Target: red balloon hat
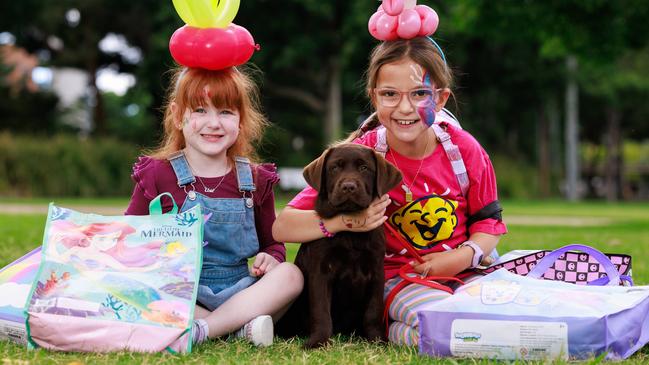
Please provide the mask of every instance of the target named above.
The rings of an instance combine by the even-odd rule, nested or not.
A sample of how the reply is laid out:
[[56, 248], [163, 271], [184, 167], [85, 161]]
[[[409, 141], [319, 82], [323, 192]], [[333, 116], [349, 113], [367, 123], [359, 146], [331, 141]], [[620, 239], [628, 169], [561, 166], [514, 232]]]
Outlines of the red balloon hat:
[[211, 70], [219, 70], [246, 63], [251, 57], [255, 50], [259, 50], [259, 45], [255, 44], [253, 37], [245, 28], [231, 22], [238, 12], [240, 0], [173, 0], [175, 9], [186, 25], [176, 30], [170, 39], [169, 46], [170, 52], [174, 60], [181, 65], [192, 68], [201, 68]]

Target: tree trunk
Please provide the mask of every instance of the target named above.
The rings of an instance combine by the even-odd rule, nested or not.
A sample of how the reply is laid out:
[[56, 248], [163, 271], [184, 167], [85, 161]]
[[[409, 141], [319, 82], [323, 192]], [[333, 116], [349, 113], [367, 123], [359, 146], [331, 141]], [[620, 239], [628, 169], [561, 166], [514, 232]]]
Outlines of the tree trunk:
[[108, 133], [108, 129], [106, 123], [106, 116], [104, 103], [102, 95], [96, 84], [96, 77], [97, 71], [96, 67], [90, 67], [89, 71], [89, 88], [93, 94], [90, 99], [91, 101], [90, 105], [92, 108], [92, 116], [93, 134], [99, 136], [106, 136]]
[[546, 110], [549, 123], [549, 136], [550, 144], [549, 148], [550, 158], [551, 180], [553, 188], [552, 191], [555, 192], [557, 188], [554, 184], [556, 184], [562, 174], [563, 158], [562, 152], [563, 150], [561, 124], [561, 112], [557, 98], [552, 98], [547, 105], [547, 110]]
[[566, 170], [566, 190], [565, 188], [566, 199], [570, 201], [577, 201], [579, 197], [578, 187], [580, 174], [579, 157], [579, 137], [578, 112], [579, 108], [578, 101], [578, 95], [577, 74], [578, 64], [575, 56], [569, 55], [566, 60], [567, 72], [567, 78], [565, 94], [565, 116], [565, 120]]
[[325, 125], [325, 134], [326, 144], [333, 142], [340, 138], [342, 123], [342, 84], [341, 76], [342, 72], [340, 62], [336, 59], [332, 59], [330, 63], [330, 69], [329, 73], [330, 77], [329, 81], [326, 106]]
[[611, 107], [607, 109], [607, 127], [605, 139], [606, 141], [606, 155], [605, 182], [605, 194], [607, 201], [611, 202], [616, 201], [621, 197], [622, 179], [622, 155], [621, 120], [621, 113], [615, 108]]
[[[97, 72], [99, 68], [99, 51], [97, 47], [98, 40], [93, 37], [89, 36], [83, 39], [86, 47], [94, 47], [95, 51], [88, 55], [86, 62], [86, 71], [88, 74], [88, 88], [91, 94], [89, 95], [88, 102], [88, 107], [93, 110], [88, 114], [91, 118], [91, 134], [94, 135], [103, 136], [107, 135], [106, 117], [105, 114], [103, 98], [97, 86]], [[88, 30], [86, 30], [88, 35], [93, 34]]]
[[538, 116], [537, 132], [538, 160], [539, 172], [538, 177], [539, 191], [542, 198], [548, 198], [550, 195], [550, 182], [551, 178], [550, 165], [550, 125], [545, 108], [542, 107]]

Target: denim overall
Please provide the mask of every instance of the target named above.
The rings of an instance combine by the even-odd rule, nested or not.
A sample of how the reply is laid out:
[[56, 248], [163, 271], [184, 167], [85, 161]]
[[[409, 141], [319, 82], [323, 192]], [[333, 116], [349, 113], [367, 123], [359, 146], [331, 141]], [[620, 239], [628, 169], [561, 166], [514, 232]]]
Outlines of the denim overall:
[[198, 289], [197, 299], [200, 304], [212, 311], [238, 292], [252, 285], [258, 279], [249, 275], [247, 259], [257, 254], [259, 250], [259, 244], [255, 224], [252, 194], [255, 190], [249, 159], [241, 157], [235, 157], [236, 170], [239, 190], [242, 194], [242, 198], [210, 198], [196, 191], [194, 186], [195, 178], [182, 151], [169, 159], [177, 178], [178, 184], [187, 193], [187, 197], [180, 211], [182, 212], [200, 203], [204, 215], [211, 215], [204, 226], [204, 235], [203, 262]]

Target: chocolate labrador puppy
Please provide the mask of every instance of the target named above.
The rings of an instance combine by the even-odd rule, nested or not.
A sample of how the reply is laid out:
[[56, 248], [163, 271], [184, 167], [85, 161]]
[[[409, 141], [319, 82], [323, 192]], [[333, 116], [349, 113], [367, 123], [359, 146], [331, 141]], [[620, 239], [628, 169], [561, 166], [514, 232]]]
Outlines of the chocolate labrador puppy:
[[[324, 345], [334, 333], [348, 334], [355, 333], [370, 340], [384, 340], [382, 323], [383, 301], [385, 240], [383, 228], [379, 227], [368, 232], [339, 232], [330, 238], [321, 238], [301, 245], [294, 263], [302, 270], [305, 280], [305, 288], [287, 314], [277, 325], [277, 334], [285, 336], [310, 334], [304, 347], [313, 348]], [[401, 173], [381, 156], [368, 147], [347, 143], [330, 148], [305, 168], [303, 174], [308, 184], [319, 192], [314, 210], [324, 219], [347, 213], [354, 213], [367, 208], [374, 199], [386, 193], [402, 180]]]

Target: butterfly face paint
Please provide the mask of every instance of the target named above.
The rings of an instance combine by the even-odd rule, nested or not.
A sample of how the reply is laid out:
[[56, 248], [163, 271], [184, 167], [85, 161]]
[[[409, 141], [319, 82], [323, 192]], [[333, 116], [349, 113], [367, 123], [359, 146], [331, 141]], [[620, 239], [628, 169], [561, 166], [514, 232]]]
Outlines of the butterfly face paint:
[[434, 91], [430, 96], [430, 103], [424, 103], [417, 105], [417, 112], [420, 117], [422, 122], [429, 127], [432, 126], [435, 120], [435, 114], [436, 102], [435, 102], [437, 90], [433, 89], [431, 80], [429, 72], [424, 72], [422, 80], [422, 84], [426, 87]]

